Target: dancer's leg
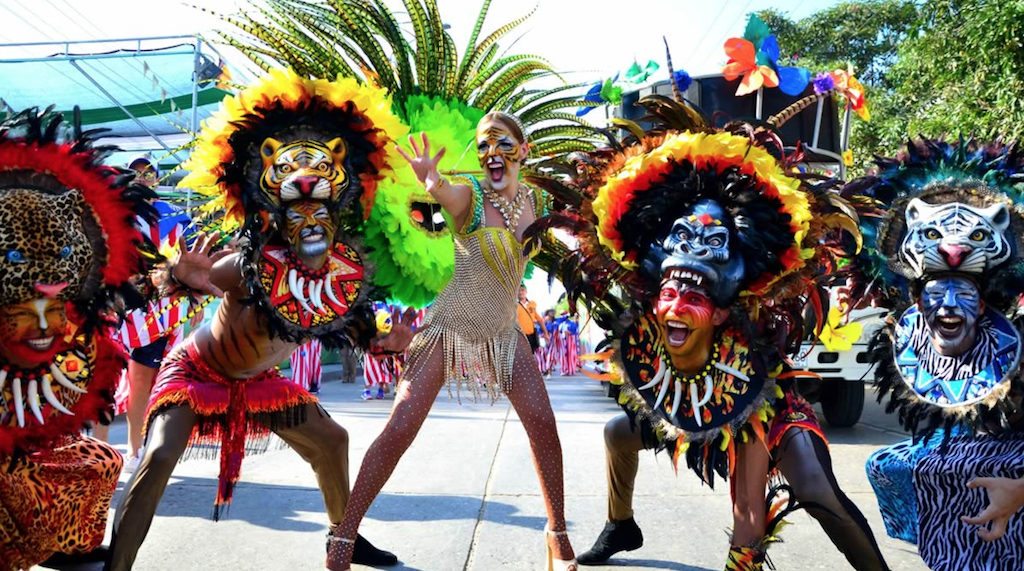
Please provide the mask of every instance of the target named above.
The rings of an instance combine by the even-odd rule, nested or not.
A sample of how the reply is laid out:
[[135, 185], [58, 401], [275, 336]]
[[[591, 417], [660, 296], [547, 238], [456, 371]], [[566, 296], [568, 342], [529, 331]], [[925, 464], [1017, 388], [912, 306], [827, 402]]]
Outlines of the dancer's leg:
[[131, 569], [138, 550], [145, 538], [160, 500], [175, 466], [184, 451], [197, 420], [196, 414], [185, 405], [164, 410], [151, 419], [148, 434], [148, 445], [138, 468], [129, 482], [115, 514], [110, 558], [105, 569], [117, 571], [126, 571]]
[[[562, 449], [558, 435], [556, 423], [544, 382], [525, 337], [521, 337], [517, 346], [512, 388], [506, 394], [522, 423], [530, 441], [535, 466], [540, 482], [548, 518], [548, 529], [557, 532], [565, 531]], [[555, 559], [570, 560], [575, 557], [567, 536], [563, 534], [557, 536], [553, 546]]]
[[349, 442], [348, 432], [333, 420], [319, 404], [307, 404], [305, 415], [306, 421], [296, 426], [276, 429], [275, 433], [310, 464], [315, 474], [324, 499], [326, 510], [331, 523], [336, 524], [341, 521], [349, 496], [348, 448]]
[[633, 498], [634, 486], [639, 464], [639, 452], [645, 449], [640, 429], [635, 427], [627, 415], [621, 414], [612, 419], [605, 425], [604, 434], [606, 449], [606, 470], [608, 489], [608, 521], [626, 520], [633, 518]]
[[643, 546], [643, 534], [633, 519], [633, 491], [639, 463], [639, 451], [645, 448], [640, 429], [635, 427], [627, 415], [620, 413], [605, 424], [604, 435], [606, 450], [606, 469], [608, 492], [608, 520], [604, 528], [590, 550], [577, 556], [581, 565], [594, 565], [603, 563], [620, 551], [631, 551]]
[[746, 546], [756, 544], [763, 536], [765, 531], [766, 517], [765, 498], [770, 457], [764, 443], [756, 439], [737, 445], [737, 463], [732, 483], [733, 515], [734, 523], [732, 545], [737, 546]]
[[[413, 441], [429, 411], [445, 379], [443, 354], [438, 344], [433, 349], [411, 355], [408, 368], [397, 389], [396, 400], [387, 424], [365, 455], [341, 523], [334, 532], [334, 536], [348, 540], [354, 540], [359, 524], [372, 503], [391, 475], [401, 457]], [[350, 548], [338, 554], [331, 564], [331, 569], [347, 569], [351, 555]]]
[[128, 433], [129, 457], [137, 457], [142, 446], [142, 433], [148, 403], [158, 369], [144, 365], [134, 360], [128, 359], [127, 375], [129, 387], [128, 401], [126, 414]]
[[859, 571], [888, 569], [867, 521], [858, 509], [841, 490], [836, 482], [827, 445], [816, 435], [809, 431], [794, 428], [786, 432], [776, 453], [779, 468], [792, 487], [796, 499], [805, 504], [805, 508], [820, 524], [830, 539], [845, 556], [851, 565]]

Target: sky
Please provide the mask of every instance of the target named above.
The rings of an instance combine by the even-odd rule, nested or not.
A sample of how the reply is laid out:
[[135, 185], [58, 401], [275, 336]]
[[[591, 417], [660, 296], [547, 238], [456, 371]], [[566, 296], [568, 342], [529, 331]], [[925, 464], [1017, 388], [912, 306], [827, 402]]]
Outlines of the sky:
[[[728, 37], [741, 35], [747, 12], [773, 7], [800, 19], [834, 3], [838, 0], [733, 0], [713, 2], [702, 0], [549, 0], [529, 1], [493, 0], [484, 28], [484, 34], [535, 9], [533, 16], [516, 31], [516, 51], [543, 55], [558, 69], [566, 71], [570, 81], [594, 81], [627, 68], [634, 59], [644, 62], [652, 58], [662, 63], [664, 55], [662, 36], [667, 36], [675, 65], [695, 75], [717, 72], [724, 61], [721, 45]], [[213, 30], [226, 28], [217, 18], [194, 7], [198, 6], [217, 13], [237, 13], [262, 0], [195, 0], [189, 4], [172, 0], [0, 0], [0, 44], [48, 41], [85, 40], [188, 34], [209, 34]], [[460, 50], [465, 44], [480, 7], [480, 0], [438, 0], [440, 11]], [[0, 47], [0, 58], [33, 54], [54, 48]], [[399, 1], [385, 0], [397, 13], [404, 9]]]
[[[718, 72], [725, 60], [721, 45], [727, 38], [742, 35], [747, 13], [773, 7], [798, 20], [839, 2], [835, 0], [545, 0], [533, 1], [493, 0], [483, 31], [483, 35], [536, 9], [530, 19], [504, 40], [503, 46], [514, 40], [516, 52], [542, 55], [571, 82], [590, 82], [609, 77], [628, 68], [634, 60], [664, 62], [663, 36], [667, 38], [675, 67], [696, 75]], [[62, 46], [4, 46], [13, 43], [124, 38], [201, 34], [214, 39], [212, 31], [230, 29], [220, 19], [200, 9], [223, 14], [240, 14], [263, 0], [195, 0], [189, 4], [172, 0], [0, 0], [0, 59], [47, 55], [64, 50]], [[461, 52], [464, 48], [481, 5], [480, 0], [437, 0], [441, 14]], [[553, 306], [562, 290], [557, 284], [550, 290], [541, 271], [528, 284], [531, 295], [542, 308]], [[227, 49], [219, 47], [231, 64], [244, 65]], [[399, 0], [384, 0], [397, 13], [404, 9]], [[110, 44], [87, 46], [98, 52], [115, 48]], [[667, 77], [664, 67], [651, 80]]]

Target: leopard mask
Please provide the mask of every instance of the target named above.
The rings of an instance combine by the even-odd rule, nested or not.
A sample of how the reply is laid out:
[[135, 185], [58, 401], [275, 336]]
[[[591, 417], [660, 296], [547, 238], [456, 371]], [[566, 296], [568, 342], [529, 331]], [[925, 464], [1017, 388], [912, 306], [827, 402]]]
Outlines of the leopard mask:
[[57, 194], [15, 186], [0, 190], [0, 262], [5, 278], [0, 281], [0, 305], [16, 304], [43, 297], [52, 297], [68, 301], [91, 294], [99, 286], [99, 269], [94, 237], [98, 229], [82, 196], [77, 190], [71, 190]]

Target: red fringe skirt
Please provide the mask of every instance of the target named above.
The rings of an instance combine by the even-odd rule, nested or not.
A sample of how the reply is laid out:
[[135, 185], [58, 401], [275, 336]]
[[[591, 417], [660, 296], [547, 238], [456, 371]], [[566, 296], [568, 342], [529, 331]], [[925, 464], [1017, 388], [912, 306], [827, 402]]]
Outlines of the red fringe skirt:
[[233, 379], [218, 373], [202, 359], [194, 342], [186, 339], [165, 361], [156, 379], [148, 406], [146, 430], [155, 413], [176, 406], [187, 406], [199, 416], [199, 421], [193, 430], [185, 457], [214, 457], [219, 446], [220, 467], [218, 491], [214, 514], [215, 520], [219, 515], [220, 507], [230, 503], [234, 486], [239, 481], [241, 464], [245, 454], [265, 452], [272, 431], [302, 424], [305, 420], [306, 405], [318, 402], [316, 397], [284, 376], [275, 368], [248, 379]]

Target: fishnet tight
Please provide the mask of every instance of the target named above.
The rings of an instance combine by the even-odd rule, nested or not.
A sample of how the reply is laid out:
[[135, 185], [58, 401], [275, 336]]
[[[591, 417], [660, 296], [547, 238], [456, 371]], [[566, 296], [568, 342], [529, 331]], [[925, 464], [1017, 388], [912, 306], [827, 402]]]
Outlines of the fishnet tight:
[[[398, 462], [415, 438], [445, 380], [441, 339], [410, 356], [409, 364], [397, 389], [395, 403], [387, 425], [368, 450], [360, 468], [343, 519], [334, 535], [354, 539], [361, 520], [393, 472]], [[562, 453], [554, 416], [544, 383], [525, 337], [520, 336], [516, 348], [516, 358], [513, 370], [513, 388], [505, 393], [520, 419], [529, 438], [548, 518], [548, 528], [557, 531], [565, 530]], [[575, 558], [568, 536], [547, 534], [556, 558], [566, 560]], [[348, 569], [352, 549], [345, 549], [338, 560], [328, 562], [331, 569]]]

